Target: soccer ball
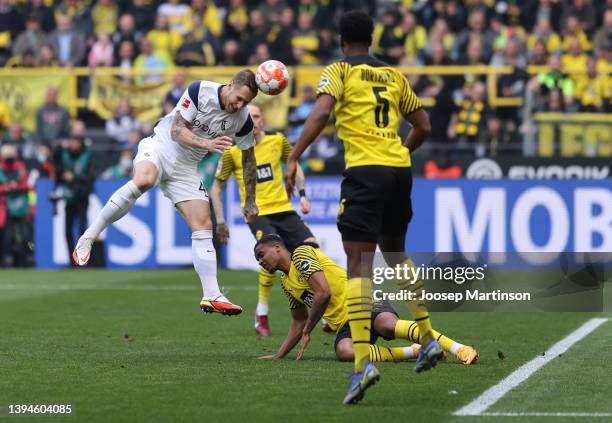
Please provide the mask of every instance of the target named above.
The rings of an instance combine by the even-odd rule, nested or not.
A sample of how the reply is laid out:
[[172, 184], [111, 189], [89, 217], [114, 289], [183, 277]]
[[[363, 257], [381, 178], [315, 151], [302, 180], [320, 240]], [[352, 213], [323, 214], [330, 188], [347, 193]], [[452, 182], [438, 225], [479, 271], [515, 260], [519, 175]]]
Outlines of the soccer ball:
[[256, 72], [256, 82], [260, 90], [267, 95], [278, 95], [289, 85], [289, 74], [287, 68], [282, 62], [275, 60], [269, 60], [259, 65]]

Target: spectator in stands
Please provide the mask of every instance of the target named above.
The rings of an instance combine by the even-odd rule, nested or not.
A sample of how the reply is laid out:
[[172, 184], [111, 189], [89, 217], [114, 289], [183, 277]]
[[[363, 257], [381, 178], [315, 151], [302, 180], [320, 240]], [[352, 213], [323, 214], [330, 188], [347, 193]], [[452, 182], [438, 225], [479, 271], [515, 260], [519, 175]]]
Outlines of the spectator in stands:
[[[330, 22], [333, 22], [333, 12], [332, 8], [334, 2], [330, 2], [325, 5], [324, 2], [312, 0], [299, 0], [297, 11], [298, 16], [301, 14], [306, 13], [310, 15], [313, 27], [318, 29], [322, 28], [329, 27]], [[351, 0], [345, 0], [344, 5], [347, 10], [353, 8], [366, 8], [364, 2], [356, 1], [357, 4], [351, 4]]]
[[570, 46], [573, 40], [577, 38], [579, 41], [582, 51], [590, 51], [592, 47], [587, 35], [584, 31], [580, 26], [580, 22], [576, 16], [568, 16], [565, 20], [565, 25], [562, 42], [562, 50], [567, 53], [570, 49]]
[[134, 0], [129, 2], [125, 12], [133, 16], [135, 21], [135, 26], [136, 30], [146, 34], [152, 28], [155, 21], [156, 11], [151, 2], [147, 0]]
[[45, 143], [56, 147], [59, 143], [60, 138], [65, 137], [69, 134], [70, 126], [70, 117], [67, 109], [58, 104], [57, 100], [58, 92], [55, 87], [49, 87], [47, 90], [45, 104], [37, 110], [36, 117], [36, 130], [37, 138], [39, 143]]
[[4, 65], [11, 55], [11, 48], [18, 35], [23, 29], [24, 22], [23, 21], [22, 16], [9, 0], [0, 0], [0, 66]]
[[530, 83], [531, 89], [539, 93], [543, 98], [548, 97], [548, 93], [553, 90], [560, 90], [563, 96], [563, 101], [565, 106], [571, 106], [574, 101], [574, 92], [575, 88], [574, 83], [570, 77], [561, 71], [561, 61], [558, 55], [550, 55], [548, 63], [549, 71], [538, 74]]
[[230, 0], [228, 10], [225, 17], [223, 34], [226, 40], [234, 40], [240, 42], [245, 41], [248, 37], [247, 29], [249, 17], [247, 8], [245, 5], [243, 0]]
[[561, 90], [557, 88], [555, 88], [549, 91], [548, 91], [545, 97], [545, 100], [540, 107], [540, 111], [545, 112], [551, 112], [564, 113], [568, 111], [564, 100], [564, 96]]
[[606, 109], [606, 103], [609, 103], [610, 95], [608, 85], [610, 83], [606, 74], [599, 74], [597, 67], [597, 63], [595, 57], [589, 57], [587, 61], [586, 70], [586, 74], [577, 76], [575, 96], [581, 112], [604, 112]]
[[399, 25], [399, 29], [403, 35], [403, 54], [400, 63], [413, 64], [423, 60], [423, 52], [427, 44], [427, 33], [424, 27], [420, 25], [418, 25], [416, 17], [413, 13], [409, 12], [404, 14]]
[[527, 49], [532, 50], [537, 42], [540, 41], [544, 43], [547, 52], [551, 54], [559, 54], [561, 50], [561, 39], [552, 29], [549, 19], [545, 17], [541, 17], [537, 22], [533, 30], [527, 39]]
[[101, 179], [111, 179], [130, 178], [132, 171], [132, 164], [134, 157], [133, 151], [129, 148], [121, 151], [119, 159], [119, 162], [115, 165], [105, 170], [100, 176]]
[[561, 59], [561, 66], [564, 71], [571, 75], [576, 75], [584, 72], [586, 68], [587, 59], [587, 55], [583, 53], [580, 42], [577, 38], [573, 38], [570, 42], [568, 49], [568, 53], [563, 55]]
[[489, 113], [486, 119], [486, 125], [480, 132], [477, 142], [476, 151], [476, 156], [481, 157], [485, 156], [494, 157], [504, 154], [521, 154], [520, 144], [516, 143], [512, 135], [517, 130], [508, 130], [507, 126], [503, 123], [502, 118], [496, 113]]
[[215, 4], [214, 0], [192, 0], [191, 7], [192, 13], [201, 17], [203, 24], [210, 33], [217, 39], [222, 36], [223, 27], [223, 23], [218, 9]]
[[114, 61], [114, 48], [108, 33], [104, 32], [101, 32], [96, 35], [96, 42], [91, 47], [88, 57], [88, 64], [90, 68], [95, 68], [99, 66], [108, 67], [112, 66]]
[[18, 122], [14, 122], [9, 124], [2, 140], [2, 145], [9, 144], [15, 145], [18, 149], [20, 158], [25, 159], [34, 158], [36, 146], [31, 137], [25, 135], [22, 127]]
[[[174, 67], [174, 63], [169, 53], [164, 50], [154, 50], [151, 41], [146, 37], [142, 39], [140, 47], [141, 52], [135, 60], [133, 68], [136, 70], [153, 70], [151, 69], [167, 70]], [[136, 83], [142, 83], [158, 81], [161, 77], [156, 74], [149, 74], [136, 78]]]
[[53, 14], [53, 10], [45, 4], [45, 0], [30, 0], [25, 2], [24, 9], [24, 16], [35, 16], [39, 22], [41, 28], [43, 32], [48, 33], [52, 32], [55, 28], [55, 22]]
[[[539, 0], [539, 4], [535, 13], [532, 15], [535, 22], [543, 18], [547, 19], [552, 25], [555, 32], [559, 33], [562, 29], [561, 25], [562, 19], [562, 4], [560, 1], [550, 0]], [[525, 28], [531, 29], [532, 25], [528, 24]]]
[[21, 56], [29, 51], [34, 53], [37, 61], [40, 59], [40, 51], [45, 39], [45, 34], [40, 29], [40, 24], [38, 19], [34, 14], [28, 17], [26, 24], [26, 30], [18, 35], [13, 45], [12, 52], [14, 56]]
[[[501, 66], [511, 66], [513, 71], [509, 74], [504, 74], [499, 76], [497, 82], [498, 95], [505, 97], [523, 98], [526, 86], [529, 76], [524, 69], [526, 64], [524, 57], [519, 55], [519, 44], [517, 40], [511, 39], [504, 50], [502, 59], [497, 64]], [[498, 117], [503, 120], [504, 128], [512, 131], [519, 127], [519, 108], [514, 106], [502, 108], [498, 113]]]
[[342, 55], [339, 51], [339, 46], [337, 42], [337, 37], [333, 31], [329, 28], [320, 28], [318, 31], [319, 43], [319, 47], [317, 53], [317, 55], [322, 63], [329, 63], [335, 58]]
[[537, 40], [535, 44], [534, 44], [532, 48], [528, 49], [528, 65], [534, 65], [543, 66], [547, 64], [548, 59], [548, 55], [545, 43], [541, 40]]
[[523, 54], [521, 50], [521, 45], [517, 39], [509, 39], [504, 48], [493, 55], [489, 64], [492, 66], [511, 66], [519, 68], [524, 68], [526, 65], [526, 58]]
[[192, 17], [193, 25], [193, 29], [183, 37], [183, 41], [175, 56], [175, 61], [178, 66], [215, 66], [216, 60], [219, 50], [219, 44], [215, 38], [202, 23], [202, 18], [200, 14], [194, 14]]
[[612, 45], [612, 8], [605, 11], [603, 18], [603, 25], [595, 32], [593, 40], [593, 46], [595, 54], [598, 56], [602, 55], [604, 51], [608, 46]]
[[269, 31], [265, 18], [260, 10], [254, 8], [249, 15], [249, 22], [248, 27], [249, 37], [245, 44], [248, 53], [253, 54], [257, 46], [261, 44], [266, 44]]
[[184, 73], [179, 72], [175, 74], [172, 88], [168, 92], [165, 97], [162, 105], [163, 113], [164, 115], [170, 112], [178, 104], [181, 97], [186, 88], [186, 78]]
[[83, 35], [86, 39], [93, 34], [93, 22], [91, 14], [91, 0], [60, 0], [60, 4], [55, 7], [54, 15], [57, 24], [60, 15], [65, 15], [70, 17], [72, 24], [72, 28]]
[[57, 16], [57, 29], [50, 35], [49, 40], [55, 51], [60, 65], [69, 67], [80, 66], [85, 58], [86, 50], [86, 44], [85, 37], [80, 32], [76, 31], [72, 28], [72, 19], [67, 15], [61, 14]]
[[[130, 13], [125, 13], [119, 18], [117, 31], [113, 32], [111, 39], [114, 47], [116, 64], [119, 62], [120, 54], [120, 49], [123, 42], [128, 41], [132, 43], [132, 47], [135, 47], [139, 45], [144, 35], [142, 31], [136, 29], [134, 17]], [[134, 48], [132, 59], [138, 53]]]
[[469, 27], [463, 30], [459, 35], [457, 40], [459, 52], [460, 55], [469, 55], [469, 46], [477, 40], [480, 44], [482, 61], [486, 61], [489, 58], [492, 52], [493, 42], [493, 35], [486, 25], [486, 16], [482, 11], [478, 10], [471, 13], [469, 19]]
[[379, 59], [390, 64], [397, 65], [403, 53], [403, 38], [401, 32], [397, 30], [398, 14], [396, 8], [389, 8], [384, 13], [380, 22], [375, 24], [373, 36], [372, 50]]
[[90, 152], [85, 148], [83, 136], [71, 134], [60, 154], [57, 170], [57, 178], [62, 187], [62, 196], [66, 203], [65, 214], [65, 234], [69, 257], [75, 247], [74, 236], [74, 226], [78, 220], [78, 234], [77, 238], [84, 232], [87, 226], [87, 213], [89, 202], [89, 196], [93, 189], [93, 165]]
[[170, 30], [177, 32], [181, 35], [185, 35], [193, 28], [191, 18], [191, 10], [188, 4], [181, 4], [181, 0], [168, 0], [160, 5], [157, 10], [157, 14], [167, 16]]
[[303, 128], [305, 121], [312, 111], [316, 100], [314, 89], [308, 85], [302, 89], [302, 98], [301, 103], [290, 112], [288, 117], [289, 123], [289, 138], [292, 143], [296, 142]]
[[38, 66], [38, 62], [32, 50], [26, 50], [22, 55], [18, 56], [14, 56], [9, 59], [5, 65], [5, 67], [24, 67], [33, 68]]
[[0, 152], [0, 197], [4, 197], [6, 206], [6, 225], [4, 231], [2, 265], [9, 267], [18, 266], [22, 267], [27, 264], [28, 249], [27, 242], [29, 238], [29, 231], [26, 219], [30, 210], [28, 199], [28, 173], [24, 162], [18, 158], [18, 153], [16, 145], [6, 144], [1, 147]]
[[298, 15], [297, 28], [292, 35], [291, 42], [293, 50], [293, 54], [297, 64], [304, 65], [312, 65], [319, 64], [319, 60], [316, 55], [316, 53], [319, 48], [319, 40], [318, 35], [313, 26], [313, 20], [311, 15], [307, 12], [303, 12]]
[[128, 137], [128, 142], [125, 148], [129, 148], [132, 150], [134, 157], [137, 153], [138, 147], [138, 145], [140, 141], [143, 137], [143, 133], [139, 130], [138, 129], [134, 129], [129, 132]]
[[168, 17], [165, 15], [158, 14], [155, 23], [155, 28], [149, 31], [146, 37], [151, 41], [153, 49], [157, 51], [164, 51], [173, 56], [180, 46], [182, 42], [182, 38], [181, 34], [171, 29], [169, 25]]
[[291, 39], [293, 32], [295, 15], [293, 9], [290, 7], [283, 7], [280, 17], [280, 22], [272, 26], [269, 36], [270, 47], [276, 58], [287, 65], [294, 65], [295, 61], [292, 50]]
[[38, 67], [55, 67], [59, 66], [59, 62], [55, 53], [54, 47], [49, 44], [43, 44], [40, 51], [40, 59], [38, 63]]
[[46, 144], [42, 144], [38, 146], [36, 156], [36, 163], [35, 170], [37, 170], [38, 174], [36, 179], [41, 178], [48, 178], [55, 181], [56, 176], [56, 172], [55, 165], [52, 159], [52, 151], [50, 146]]
[[119, 50], [119, 56], [118, 61], [114, 64], [121, 69], [121, 78], [124, 82], [129, 83], [133, 81], [133, 75], [130, 73], [133, 67], [135, 55], [135, 46], [130, 40], [126, 40], [120, 43]]
[[263, 43], [256, 46], [253, 55], [249, 58], [249, 62], [248, 64], [252, 66], [256, 66], [266, 61], [271, 59], [270, 52], [267, 44]]
[[131, 108], [128, 97], [122, 97], [120, 100], [116, 111], [113, 118], [106, 120], [106, 132], [109, 137], [121, 145], [127, 144], [129, 140], [128, 135], [130, 131], [140, 129], [142, 125], [135, 117]]
[[467, 88], [466, 97], [462, 102], [457, 113], [452, 116], [448, 131], [448, 136], [455, 141], [459, 148], [473, 150], [476, 146], [476, 141], [486, 121], [486, 116], [488, 109], [485, 100], [485, 86], [483, 82], [477, 81]]
[[98, 34], [102, 32], [109, 34], [111, 34], [115, 32], [117, 28], [117, 21], [119, 10], [118, 6], [114, 0], [98, 0], [92, 9], [93, 31], [94, 34]]
[[432, 46], [438, 43], [443, 46], [444, 52], [444, 56], [449, 58], [456, 59], [457, 57], [457, 53], [455, 47], [455, 38], [453, 34], [449, 32], [447, 22], [443, 19], [440, 18], [435, 20], [429, 34], [428, 40], [425, 52], [427, 55], [431, 56]]
[[259, 9], [266, 18], [269, 24], [274, 25], [280, 23], [281, 19], [281, 15], [283, 10], [286, 6], [284, 1], [280, 0], [265, 0], [260, 4]]
[[592, 34], [596, 24], [595, 9], [589, 0], [571, 0], [566, 2], [563, 7], [564, 14], [562, 19], [565, 20], [568, 16], [573, 16], [577, 18], [581, 28], [588, 34]]

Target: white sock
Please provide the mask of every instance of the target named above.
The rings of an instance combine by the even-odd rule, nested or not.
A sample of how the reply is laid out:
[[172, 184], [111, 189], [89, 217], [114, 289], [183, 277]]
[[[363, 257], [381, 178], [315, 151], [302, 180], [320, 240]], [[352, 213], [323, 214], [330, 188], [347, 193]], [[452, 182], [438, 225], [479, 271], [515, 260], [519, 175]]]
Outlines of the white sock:
[[450, 352], [451, 354], [456, 355], [456, 354], [458, 350], [459, 349], [465, 345], [455, 342], [451, 345], [450, 350]]
[[111, 224], [126, 215], [132, 207], [136, 201], [142, 194], [133, 181], [129, 181], [115, 192], [104, 206], [91, 225], [85, 232], [83, 237], [96, 239], [104, 229]]
[[404, 348], [404, 358], [407, 359], [412, 359], [417, 357], [418, 355], [418, 351], [420, 351], [416, 348], [414, 348], [412, 347], [416, 344], [413, 344], [413, 346], [405, 347]]
[[203, 294], [203, 298], [208, 299], [213, 299], [222, 295], [219, 288], [217, 280], [217, 267], [216, 252], [212, 240], [212, 230], [200, 230], [192, 233], [192, 252], [194, 267], [199, 276], [202, 286]]
[[268, 304], [259, 303], [259, 301], [256, 308], [256, 314], [257, 316], [261, 316], [268, 315], [268, 308], [269, 310]]

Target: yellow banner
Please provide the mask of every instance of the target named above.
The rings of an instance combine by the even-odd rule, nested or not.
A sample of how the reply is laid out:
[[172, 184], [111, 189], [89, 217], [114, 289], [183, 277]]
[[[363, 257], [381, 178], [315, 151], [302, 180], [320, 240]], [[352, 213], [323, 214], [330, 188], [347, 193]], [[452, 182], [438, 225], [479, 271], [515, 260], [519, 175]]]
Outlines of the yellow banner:
[[36, 129], [36, 112], [45, 102], [47, 88], [54, 87], [58, 89], [58, 101], [61, 106], [68, 107], [69, 102], [73, 95], [70, 91], [70, 76], [65, 74], [43, 75], [39, 73], [33, 74], [26, 71], [19, 75], [15, 74], [2, 75], [0, 79], [0, 103], [3, 103], [9, 111], [10, 121], [21, 124], [24, 129], [29, 132], [34, 132]]
[[[90, 95], [88, 101], [88, 107], [102, 118], [107, 119], [112, 117], [121, 98], [127, 96], [139, 120], [150, 123], [156, 122], [161, 116], [161, 106], [167, 92], [171, 89], [172, 75], [167, 75], [158, 82], [141, 85], [126, 84], [111, 75], [96, 75], [92, 80]], [[285, 129], [287, 122], [290, 94], [289, 88], [278, 96], [269, 96], [260, 92], [253, 102], [262, 106], [268, 127], [276, 129]], [[186, 76], [187, 84], [199, 80], [207, 80], [227, 84], [236, 73], [244, 68], [221, 67], [202, 70], [202, 67], [196, 71], [187, 71]]]

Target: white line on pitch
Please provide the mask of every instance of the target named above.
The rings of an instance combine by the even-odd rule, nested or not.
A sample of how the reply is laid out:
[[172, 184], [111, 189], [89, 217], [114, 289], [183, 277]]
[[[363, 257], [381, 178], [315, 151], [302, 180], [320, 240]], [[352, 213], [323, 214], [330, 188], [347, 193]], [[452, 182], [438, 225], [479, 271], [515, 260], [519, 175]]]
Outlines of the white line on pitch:
[[461, 416], [477, 416], [482, 414], [508, 392], [523, 382], [550, 361], [566, 351], [573, 345], [589, 334], [609, 319], [606, 318], [595, 318], [589, 320], [573, 332], [555, 344], [546, 351], [544, 355], [538, 356], [525, 364], [513, 372], [497, 384], [488, 389], [470, 403], [455, 411], [452, 415]]
[[527, 416], [544, 417], [608, 417], [612, 416], [612, 413], [601, 413], [595, 412], [591, 413], [585, 412], [485, 412], [478, 415], [483, 416], [498, 416], [521, 417]]

